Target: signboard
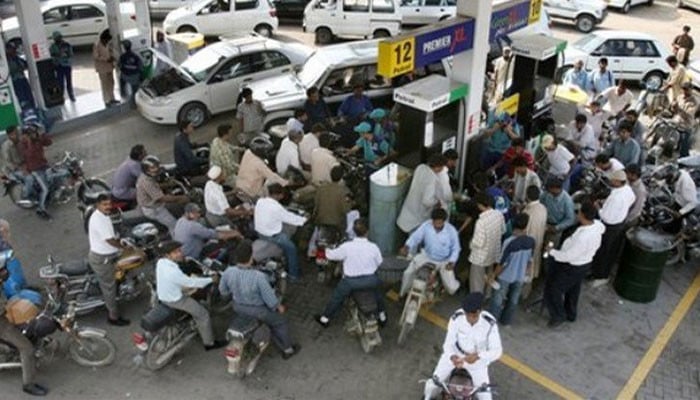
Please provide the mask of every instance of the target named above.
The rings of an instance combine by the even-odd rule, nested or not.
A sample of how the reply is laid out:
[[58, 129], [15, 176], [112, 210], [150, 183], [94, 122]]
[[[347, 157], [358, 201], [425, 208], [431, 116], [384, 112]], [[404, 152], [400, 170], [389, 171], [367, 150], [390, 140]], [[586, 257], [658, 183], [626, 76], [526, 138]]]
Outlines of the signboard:
[[32, 43], [30, 47], [33, 60], [41, 60], [46, 59], [51, 57], [50, 55], [49, 46], [47, 42], [43, 41], [44, 42]]
[[395, 102], [406, 105], [425, 112], [432, 112], [441, 108], [448, 104], [458, 100], [467, 96], [469, 92], [469, 87], [467, 84], [454, 81], [442, 76], [436, 75], [431, 75], [420, 80], [408, 84], [394, 90], [393, 99]]
[[512, 116], [516, 114], [518, 110], [520, 93], [516, 93], [503, 100], [497, 105], [496, 112], [499, 113], [504, 112]]
[[397, 36], [396, 38], [380, 42], [378, 48], [378, 73], [387, 78], [391, 78], [439, 61], [447, 57], [472, 49], [474, 36], [474, 19], [459, 17], [446, 20], [422, 29], [414, 30], [409, 34]]
[[490, 24], [489, 40], [490, 44], [499, 38], [524, 27], [528, 25], [536, 22], [540, 19], [542, 6], [542, 0], [527, 0], [492, 13]]

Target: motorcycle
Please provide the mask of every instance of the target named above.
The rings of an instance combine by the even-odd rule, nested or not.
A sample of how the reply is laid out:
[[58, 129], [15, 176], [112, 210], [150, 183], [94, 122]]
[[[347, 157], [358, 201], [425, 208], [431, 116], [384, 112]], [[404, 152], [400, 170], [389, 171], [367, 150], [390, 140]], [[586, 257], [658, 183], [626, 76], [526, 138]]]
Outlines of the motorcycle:
[[477, 400], [480, 393], [486, 393], [495, 394], [491, 389], [496, 385], [484, 384], [474, 388], [472, 377], [469, 372], [463, 368], [455, 368], [451, 373], [447, 381], [442, 381], [438, 376], [434, 376], [430, 379], [441, 389], [441, 399], [446, 400]]
[[[236, 313], [230, 324], [226, 334], [229, 344], [224, 353], [228, 363], [227, 372], [238, 378], [242, 378], [253, 373], [260, 358], [271, 342], [271, 333], [267, 325], [253, 318]], [[286, 289], [286, 273], [283, 265], [269, 260], [266, 264], [255, 267], [266, 274], [271, 285], [275, 290], [278, 299], [282, 302]]]
[[335, 226], [321, 225], [317, 227], [316, 251], [315, 262], [319, 270], [317, 279], [319, 283], [329, 283], [335, 278], [339, 277], [342, 273], [342, 267], [340, 263], [328, 260], [326, 256], [326, 250], [329, 248], [334, 248], [342, 242], [342, 233]]
[[[74, 193], [77, 193], [78, 200], [83, 204], [93, 204], [100, 193], [109, 192], [110, 188], [103, 180], [95, 177], [86, 178], [82, 169], [83, 161], [71, 152], [66, 152], [61, 160], [50, 167], [45, 174], [48, 180], [49, 190], [48, 203], [64, 204], [70, 201]], [[38, 183], [34, 181], [33, 194], [28, 198], [22, 198], [24, 183], [18, 175], [7, 175], [3, 180], [5, 195], [10, 197], [13, 203], [24, 209], [30, 209], [36, 207], [38, 203], [37, 197], [41, 190]]]
[[663, 111], [656, 116], [652, 121], [646, 134], [644, 139], [645, 147], [648, 149], [646, 162], [650, 164], [657, 164], [659, 160], [666, 150], [672, 154], [665, 154], [666, 157], [672, 158], [677, 150], [680, 140], [680, 131], [677, 123], [673, 118], [673, 114], [668, 111]]
[[379, 330], [378, 307], [373, 289], [367, 290], [359, 290], [353, 291], [347, 304], [349, 317], [345, 324], [345, 328], [347, 332], [360, 338], [361, 347], [365, 353], [370, 353], [372, 349], [382, 343], [382, 339]]
[[647, 82], [644, 86], [643, 90], [641, 90], [635, 103], [633, 108], [640, 116], [644, 114], [652, 118], [662, 111], [669, 108], [670, 105], [666, 93], [661, 90], [661, 82]]
[[[151, 308], [141, 318], [141, 328], [145, 331], [142, 333], [136, 332], [132, 334], [132, 341], [138, 352], [134, 360], [137, 365], [143, 365], [151, 371], [159, 370], [166, 366], [175, 355], [184, 348], [192, 340], [199, 335], [196, 322], [189, 314], [169, 307], [157, 301], [155, 284], [148, 282], [151, 292]], [[210, 285], [204, 288], [196, 290], [191, 296], [200, 301], [211, 313], [223, 312], [230, 309], [230, 299], [222, 299], [218, 292], [217, 285]], [[200, 269], [203, 276], [212, 276], [219, 273], [222, 264], [216, 262], [202, 263], [189, 258], [185, 261], [195, 263]]]
[[[60, 294], [59, 301], [75, 301], [75, 312], [80, 315], [86, 314], [104, 306], [104, 301], [97, 278], [86, 260], [79, 260], [63, 263], [56, 263], [51, 255], [48, 259], [49, 265], [41, 267], [39, 273], [40, 278], [44, 281], [47, 292]], [[139, 297], [147, 287], [147, 283], [152, 279], [151, 274], [142, 267], [146, 265], [147, 259], [146, 255], [141, 249], [131, 249], [123, 252], [115, 263], [115, 276], [117, 301], [131, 301]]]
[[592, 166], [587, 166], [582, 170], [578, 185], [580, 189], [574, 192], [571, 196], [572, 200], [575, 204], [579, 204], [586, 200], [594, 201], [607, 198], [610, 193], [611, 189], [608, 182], [601, 172]]
[[418, 268], [410, 290], [406, 298], [405, 304], [399, 322], [401, 328], [396, 344], [403, 345], [409, 332], [413, 329], [417, 320], [419, 312], [423, 304], [433, 302], [439, 295], [442, 288], [438, 274], [438, 270], [436, 265], [432, 263], [427, 263]]
[[[51, 336], [55, 331], [60, 330], [68, 334], [68, 351], [72, 359], [81, 366], [90, 367], [100, 367], [110, 365], [116, 357], [116, 346], [106, 335], [104, 330], [88, 327], [79, 326], [75, 320], [76, 314], [76, 306], [75, 302], [64, 303], [49, 293], [45, 307], [38, 315], [18, 327], [22, 333], [34, 346], [34, 355], [39, 365], [49, 364], [64, 343]], [[22, 368], [19, 351], [9, 343], [0, 340], [0, 370]]]
[[334, 154], [345, 172], [343, 179], [351, 193], [356, 208], [362, 216], [367, 214], [369, 207], [369, 201], [368, 190], [369, 186], [368, 177], [366, 173], [365, 163], [353, 157], [349, 156], [344, 153], [336, 151]]

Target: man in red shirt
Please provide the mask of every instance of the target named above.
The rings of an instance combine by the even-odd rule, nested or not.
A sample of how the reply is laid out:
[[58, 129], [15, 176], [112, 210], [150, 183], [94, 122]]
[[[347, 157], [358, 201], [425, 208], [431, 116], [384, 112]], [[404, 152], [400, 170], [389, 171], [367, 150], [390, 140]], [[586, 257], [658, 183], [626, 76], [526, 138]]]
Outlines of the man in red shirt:
[[525, 148], [525, 141], [521, 138], [512, 139], [511, 145], [504, 153], [499, 161], [492, 167], [496, 172], [499, 177], [501, 177], [507, 173], [511, 179], [514, 175], [514, 169], [511, 162], [517, 157], [523, 157], [526, 161], [528, 169], [535, 171], [535, 165], [533, 156]]
[[19, 144], [19, 150], [25, 162], [24, 166], [33, 179], [25, 179], [26, 193], [31, 193], [35, 182], [39, 185], [40, 191], [38, 201], [37, 214], [41, 217], [48, 220], [50, 217], [46, 210], [46, 202], [49, 192], [48, 178], [47, 174], [49, 167], [44, 151], [44, 147], [51, 145], [52, 141], [48, 134], [40, 135], [38, 131], [35, 127], [30, 126], [22, 129], [22, 138]]

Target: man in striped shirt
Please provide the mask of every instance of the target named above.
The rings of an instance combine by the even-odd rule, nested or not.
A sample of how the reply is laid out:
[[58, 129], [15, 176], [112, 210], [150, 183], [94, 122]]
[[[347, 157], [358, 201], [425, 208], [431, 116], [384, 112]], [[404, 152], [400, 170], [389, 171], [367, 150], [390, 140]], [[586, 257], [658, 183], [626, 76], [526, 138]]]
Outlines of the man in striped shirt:
[[490, 271], [493, 265], [497, 262], [501, 245], [501, 238], [505, 231], [505, 220], [502, 213], [493, 208], [493, 198], [483, 192], [475, 194], [475, 200], [479, 209], [480, 213], [475, 225], [474, 231], [470, 245], [471, 252], [469, 258], [471, 264], [469, 274], [470, 288], [470, 292], [483, 292], [485, 285], [485, 277]]

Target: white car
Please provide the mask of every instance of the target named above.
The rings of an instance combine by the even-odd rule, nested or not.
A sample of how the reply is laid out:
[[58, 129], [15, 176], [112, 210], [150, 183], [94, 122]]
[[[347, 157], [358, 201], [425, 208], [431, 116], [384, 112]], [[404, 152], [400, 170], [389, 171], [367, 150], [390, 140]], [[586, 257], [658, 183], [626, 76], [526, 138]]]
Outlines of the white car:
[[181, 7], [190, 5], [194, 3], [199, 0], [148, 0], [149, 7], [149, 11], [151, 16], [155, 16], [162, 17], [166, 16], [169, 12]]
[[693, 9], [697, 11], [700, 11], [700, 0], [676, 0], [676, 6], [679, 8], [686, 8]]
[[567, 47], [564, 53], [564, 68], [570, 68], [577, 59], [584, 60], [586, 71], [597, 69], [598, 60], [603, 57], [608, 58], [609, 68], [613, 73], [616, 79], [621, 79], [633, 81], [641, 81], [660, 85], [670, 71], [665, 59], [671, 54], [669, 49], [657, 39], [648, 34], [629, 31], [602, 30], [587, 35]]
[[607, 3], [608, 7], [616, 8], [625, 14], [629, 12], [631, 7], [639, 5], [643, 5], [652, 6], [655, 0], [603, 0]]
[[402, 18], [400, 10], [399, 0], [311, 0], [306, 6], [302, 23], [304, 32], [314, 33], [318, 44], [328, 44], [336, 38], [346, 38], [359, 39], [382, 38], [396, 35], [400, 33]]
[[[282, 43], [275, 40], [258, 37], [248, 37], [218, 42], [204, 48], [191, 56], [178, 66], [161, 54], [155, 51], [155, 70], [161, 72], [145, 82], [136, 94], [135, 99], [138, 110], [147, 119], [158, 124], [174, 124], [186, 118], [198, 126], [202, 124], [212, 115], [235, 109], [237, 99], [241, 89], [254, 81], [294, 71], [313, 53], [313, 49], [304, 45], [295, 43]], [[164, 66], [159, 63], [168, 63]]]
[[442, 20], [456, 15], [456, 0], [402, 0], [400, 4], [400, 11], [402, 15], [402, 25], [423, 25], [438, 22]]
[[544, 0], [543, 7], [547, 12], [551, 18], [573, 21], [577, 30], [586, 33], [591, 32], [596, 26], [604, 21], [607, 16], [607, 3], [601, 0]]
[[[105, 3], [101, 0], [51, 0], [41, 3], [41, 10], [46, 36], [50, 40], [54, 31], [60, 32], [65, 40], [73, 46], [93, 44], [98, 38], [100, 33], [108, 28]], [[12, 17], [2, 21], [2, 32], [3, 40], [7, 43], [21, 44], [22, 40], [17, 17]], [[136, 28], [135, 17], [135, 11], [133, 3], [120, 3], [122, 32]]]
[[163, 23], [164, 30], [168, 34], [187, 32], [197, 32], [209, 36], [222, 36], [253, 31], [265, 37], [271, 37], [273, 33], [278, 27], [278, 20], [276, 16], [276, 11], [270, 0], [200, 0], [191, 5], [179, 8], [168, 13]]

